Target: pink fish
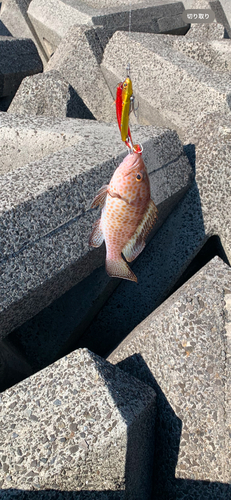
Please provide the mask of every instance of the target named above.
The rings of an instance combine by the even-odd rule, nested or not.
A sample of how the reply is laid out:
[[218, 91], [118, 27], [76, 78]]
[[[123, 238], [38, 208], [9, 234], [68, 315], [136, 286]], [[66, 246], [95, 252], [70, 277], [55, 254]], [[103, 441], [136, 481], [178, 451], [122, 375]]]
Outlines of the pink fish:
[[150, 186], [148, 174], [144, 163], [141, 154], [133, 152], [127, 155], [114, 173], [109, 184], [102, 186], [92, 203], [91, 208], [99, 206], [102, 208], [101, 217], [94, 225], [89, 241], [89, 244], [94, 247], [99, 247], [105, 240], [106, 250], [106, 270], [109, 276], [114, 277], [118, 277], [137, 282], [137, 278], [130, 268], [127, 263], [133, 261], [141, 252], [145, 246], [145, 239], [152, 228], [157, 218], [157, 209], [150, 197]]

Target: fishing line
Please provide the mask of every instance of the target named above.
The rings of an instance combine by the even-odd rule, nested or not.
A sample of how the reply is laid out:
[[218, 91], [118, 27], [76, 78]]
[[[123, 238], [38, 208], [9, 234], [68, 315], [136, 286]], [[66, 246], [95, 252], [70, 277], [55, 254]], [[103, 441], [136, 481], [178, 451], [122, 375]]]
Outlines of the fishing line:
[[[129, 46], [131, 38], [131, 34], [132, 16], [132, 7], [131, 0], [130, 0], [129, 4], [128, 21], [128, 52], [129, 50]], [[127, 76], [130, 77], [130, 61], [128, 61], [126, 69], [127, 71]]]

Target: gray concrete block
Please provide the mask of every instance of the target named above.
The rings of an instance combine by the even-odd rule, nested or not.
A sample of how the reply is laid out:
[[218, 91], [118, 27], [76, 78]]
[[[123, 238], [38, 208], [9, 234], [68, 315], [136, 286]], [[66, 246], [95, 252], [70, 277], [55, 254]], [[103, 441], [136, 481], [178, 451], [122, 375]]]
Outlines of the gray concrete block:
[[188, 32], [186, 33], [185, 38], [188, 39], [196, 40], [200, 39], [205, 40], [217, 40], [224, 39], [225, 37], [225, 29], [223, 25], [219, 23], [214, 22], [210, 24], [192, 24]]
[[8, 96], [16, 92], [23, 78], [26, 76], [41, 72], [43, 68], [42, 62], [38, 54], [37, 48], [32, 40], [28, 39], [16, 39], [12, 37], [5, 36], [0, 36], [0, 97]]
[[[31, 23], [27, 14], [27, 10], [29, 6], [31, 0], [2, 0], [1, 4], [0, 17], [0, 35], [11, 35], [16, 38], [31, 38], [34, 42], [37, 48], [43, 64], [46, 64], [47, 58], [44, 50], [41, 44]], [[7, 32], [5, 34], [3, 31], [4, 27]]]
[[[98, 64], [96, 55], [102, 54], [102, 49], [98, 41], [95, 36], [95, 32], [91, 28], [76, 26], [71, 27], [64, 39], [50, 60], [45, 71], [58, 70], [65, 79], [70, 84], [80, 97], [96, 119], [100, 119], [109, 122], [115, 120], [115, 111], [113, 105], [113, 98]], [[89, 39], [93, 42], [89, 45]], [[94, 53], [92, 49], [92, 43], [94, 47]]]
[[[1, 396], [1, 447], [3, 467], [0, 471], [0, 478], [3, 495], [7, 488], [30, 491], [39, 490], [55, 490], [80, 493], [84, 490], [96, 492], [111, 490], [117, 491], [122, 499], [146, 500], [150, 498], [154, 445], [155, 403], [155, 392], [151, 388], [125, 373], [86, 349], [76, 351], [6, 391]], [[52, 491], [46, 491], [46, 498], [52, 498]]]
[[8, 110], [9, 113], [24, 115], [41, 115], [46, 116], [79, 118], [92, 119], [93, 116], [71, 85], [62, 77], [58, 71], [49, 71], [49, 72], [31, 76], [24, 78]]
[[[224, 13], [224, 15], [227, 21], [227, 25], [226, 27], [229, 37], [231, 37], [231, 6], [229, 1], [227, 0], [219, 0], [219, 2]], [[219, 16], [219, 13], [218, 14]]]
[[127, 47], [126, 56], [129, 61], [142, 61], [142, 73], [139, 64], [132, 64], [131, 71], [134, 94], [139, 104], [139, 122], [145, 124], [154, 124], [160, 126], [166, 126], [176, 129], [180, 137], [184, 137], [185, 128], [193, 125], [199, 116], [202, 118], [210, 113], [218, 111], [225, 114], [230, 113], [231, 86], [229, 74], [218, 73], [168, 46], [162, 40], [160, 35], [135, 33], [128, 34], [124, 32], [116, 32], [106, 47], [101, 67], [112, 92], [115, 92], [116, 82], [121, 81], [124, 74], [124, 47]]
[[[110, 37], [117, 30], [128, 30], [129, 22], [129, 6], [123, 2], [113, 1], [108, 3], [103, 1], [97, 2], [91, 2], [79, 3], [62, 0], [57, 1], [53, 0], [32, 0], [28, 10], [28, 15], [49, 58], [52, 52], [57, 48], [61, 40], [73, 24], [101, 27], [108, 32]], [[157, 1], [153, 4], [135, 0], [131, 2], [132, 16], [132, 31], [149, 31], [157, 33], [161, 31], [183, 34], [187, 31], [188, 27], [184, 22], [181, 16], [184, 9], [183, 3], [175, 0], [171, 1], [161, 0]]]
[[[212, 498], [216, 496], [221, 499], [228, 498], [231, 490], [230, 461], [229, 413], [230, 395], [230, 339], [228, 333], [229, 324], [225, 309], [229, 306], [231, 287], [231, 269], [216, 257], [132, 331], [129, 335], [108, 358], [111, 362], [155, 388], [157, 395], [158, 414], [157, 419], [155, 478], [155, 491], [158, 498], [187, 498]], [[204, 481], [212, 482], [207, 485]]]
[[161, 39], [164, 43], [170, 47], [183, 53], [194, 60], [205, 65], [215, 71], [222, 72], [231, 72], [231, 41], [226, 39], [218, 40], [213, 40], [193, 38], [186, 38], [186, 36], [182, 37], [181, 36], [177, 37], [169, 35], [161, 35]]
[[[84, 134], [91, 133], [91, 123], [53, 117], [24, 116], [10, 115], [1, 112], [0, 117], [0, 136], [1, 146], [0, 171], [1, 175], [19, 168], [26, 164], [43, 158], [54, 152], [60, 151], [71, 146], [80, 144], [84, 138]], [[103, 125], [98, 128], [103, 130]], [[84, 128], [81, 126], [85, 123]]]
[[[73, 126], [78, 138], [76, 145], [63, 150], [7, 173], [0, 178], [2, 192], [1, 221], [2, 233], [1, 242], [3, 295], [1, 301], [1, 334], [5, 335], [34, 315], [97, 268], [104, 263], [104, 247], [95, 250], [89, 249], [88, 240], [92, 225], [98, 216], [98, 211], [89, 210], [90, 203], [98, 189], [110, 179], [115, 169], [125, 155], [121, 149], [120, 135], [116, 125], [102, 124], [93, 121], [69, 120], [67, 121], [67, 130]], [[183, 153], [182, 146], [175, 132], [138, 126], [133, 129], [133, 139], [143, 143], [144, 148], [143, 157], [150, 176], [151, 194], [159, 209], [159, 221], [155, 228], [157, 230], [174, 206], [188, 189], [192, 181], [192, 169]], [[17, 117], [8, 114], [8, 121], [12, 117], [12, 126], [15, 121], [26, 128], [37, 124], [37, 135], [39, 136], [38, 125], [43, 123], [41, 129], [42, 137], [51, 124], [54, 133], [58, 128], [59, 121], [54, 119]], [[65, 135], [65, 123], [58, 131]]]
[[199, 192], [204, 225], [205, 231], [207, 235], [218, 234], [228, 259], [231, 264], [231, 223], [229, 215], [231, 209], [230, 205], [231, 201], [231, 181], [230, 177], [231, 145], [230, 141], [231, 133], [231, 114], [224, 116], [214, 114], [202, 120], [195, 123], [194, 127], [188, 135], [188, 139], [191, 144], [195, 144], [196, 152], [196, 180]]
[[230, 7], [227, 2], [226, 0], [220, 0], [218, 1], [210, 0], [210, 5], [215, 14], [217, 22], [222, 24], [224, 26], [225, 30], [225, 37], [227, 38], [231, 38], [231, 24]]
[[95, 352], [100, 352], [104, 355], [111, 350], [116, 343], [120, 343], [130, 331], [150, 314], [169, 294], [183, 273], [205, 244], [213, 236], [219, 237], [225, 258], [231, 263], [231, 224], [230, 219], [231, 185], [230, 172], [231, 152], [230, 141], [231, 119], [223, 116], [212, 115], [195, 125], [194, 135], [188, 136], [189, 144], [185, 150], [194, 152], [190, 160], [195, 162], [195, 182], [183, 198], [175, 208], [132, 267], [139, 280], [137, 288], [122, 281], [116, 290], [99, 313], [92, 326], [87, 329], [78, 346], [86, 345]]

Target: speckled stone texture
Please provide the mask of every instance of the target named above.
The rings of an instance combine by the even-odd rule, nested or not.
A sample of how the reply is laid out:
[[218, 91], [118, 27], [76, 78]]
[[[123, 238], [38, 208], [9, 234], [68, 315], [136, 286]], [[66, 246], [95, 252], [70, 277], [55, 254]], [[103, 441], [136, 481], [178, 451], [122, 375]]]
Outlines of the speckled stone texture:
[[[228, 10], [226, 4], [229, 3], [229, 0], [183, 0], [185, 5], [185, 1], [190, 2], [190, 5], [184, 7], [187, 9], [198, 9], [202, 8], [207, 9], [212, 9], [215, 15], [215, 20], [219, 23], [224, 27], [224, 38], [231, 38], [230, 18], [228, 22]], [[209, 26], [208, 30], [209, 36], [218, 35], [217, 30], [215, 26], [215, 22], [214, 22], [206, 26]], [[199, 30], [196, 24], [191, 24], [192, 33], [196, 36], [200, 36]], [[205, 25], [201, 25], [202, 28], [202, 32], [206, 33]]]
[[102, 73], [97, 60], [102, 60], [102, 48], [94, 30], [86, 26], [82, 27], [74, 25], [70, 29], [62, 41], [46, 67], [46, 71], [54, 70], [58, 70], [60, 73], [69, 83], [81, 98], [89, 109], [95, 118], [109, 122], [114, 121], [115, 115], [113, 103], [113, 98]]
[[[92, 122], [84, 122], [80, 120], [63, 119], [54, 117], [25, 116], [9, 115], [5, 113], [0, 113], [0, 140], [1, 144], [0, 173], [1, 175], [19, 168], [26, 164], [43, 158], [55, 152], [60, 151], [74, 145], [80, 146], [81, 142], [84, 141], [85, 136], [92, 134], [92, 138], [97, 142], [99, 132], [99, 137], [105, 130], [104, 125], [96, 125]], [[119, 145], [119, 140], [117, 140], [115, 148]], [[96, 136], [94, 136], [93, 130], [95, 130]]]
[[8, 31], [8, 35], [18, 38], [31, 38], [34, 42], [37, 48], [43, 64], [46, 64], [47, 60], [46, 56], [44, 51], [29, 19], [27, 14], [27, 10], [29, 6], [31, 0], [2, 0], [1, 4], [0, 13], [0, 34], [5, 34], [1, 32], [3, 27]]
[[[117, 126], [90, 121], [73, 120], [76, 132], [79, 126], [79, 139], [76, 145], [19, 168], [0, 177], [1, 188], [4, 195], [1, 199], [1, 219], [2, 233], [1, 240], [2, 270], [1, 280], [4, 285], [1, 301], [1, 334], [4, 335], [34, 315], [85, 277], [104, 262], [104, 246], [97, 249], [89, 249], [88, 239], [93, 223], [100, 213], [96, 210], [89, 210], [90, 203], [98, 189], [109, 181], [114, 171], [126, 154], [121, 151], [121, 142]], [[137, 126], [133, 128], [133, 138], [141, 142], [144, 148], [143, 157], [150, 176], [151, 194], [159, 209], [159, 216], [156, 231], [192, 183], [192, 169], [186, 157], [176, 133], [171, 131]], [[56, 123], [55, 119], [43, 119], [45, 124]], [[28, 118], [19, 116], [22, 122]], [[42, 124], [42, 117], [38, 119]]]
[[217, 40], [224, 39], [225, 35], [225, 29], [223, 25], [219, 23], [214, 22], [210, 24], [192, 24], [185, 36], [186, 40], [205, 40]]
[[26, 76], [42, 72], [43, 66], [36, 47], [33, 41], [29, 39], [17, 39], [10, 36], [0, 36], [0, 97], [8, 96], [16, 92], [23, 78]]
[[194, 124], [194, 128], [189, 132], [188, 139], [196, 147], [196, 180], [200, 197], [205, 231], [207, 235], [218, 234], [229, 261], [231, 264], [231, 222], [230, 218], [231, 206], [231, 175], [230, 171], [231, 153], [231, 112], [226, 116], [215, 114], [209, 116], [205, 119]]
[[71, 85], [63, 78], [59, 72], [54, 70], [46, 73], [31, 76], [24, 78], [7, 112], [22, 115], [41, 115], [45, 116], [66, 117], [89, 119], [94, 118], [92, 114], [88, 109]]
[[[75, 24], [80, 26], [84, 25], [95, 26], [100, 37], [104, 38], [103, 30], [109, 37], [117, 30], [128, 30], [129, 22], [129, 15], [128, 4], [123, 1], [99, 2], [87, 2], [79, 3], [62, 0], [32, 0], [29, 7], [28, 12], [29, 17], [40, 40], [49, 58], [51, 56], [49, 47], [53, 47], [54, 52], [61, 40], [71, 26]], [[183, 34], [187, 31], [189, 25], [185, 24], [182, 18], [182, 13], [184, 9], [183, 3], [175, 0], [160, 0], [155, 2], [154, 6], [152, 1], [145, 2], [134, 0], [131, 3], [132, 15], [132, 31], [171, 32]]]
[[226, 39], [220, 40], [212, 40], [192, 38], [188, 38], [181, 36], [178, 37], [169, 35], [159, 35], [165, 44], [183, 53], [194, 60], [200, 63], [204, 64], [215, 71], [222, 72], [231, 72], [231, 40]]
[[139, 121], [143, 124], [154, 124], [160, 126], [166, 126], [176, 129], [180, 137], [183, 137], [184, 130], [195, 122], [199, 116], [203, 117], [210, 113], [218, 111], [225, 114], [230, 112], [231, 86], [230, 74], [219, 73], [188, 57], [184, 54], [167, 46], [158, 35], [152, 34], [116, 32], [106, 47], [101, 67], [112, 92], [116, 87], [116, 83], [123, 78], [124, 70], [124, 47], [126, 47], [127, 58], [129, 61], [136, 60], [142, 61], [142, 70], [140, 65], [132, 65], [132, 77], [134, 93], [139, 104]]
[[150, 496], [154, 446], [155, 402], [155, 392], [151, 388], [123, 372], [89, 351], [85, 349], [75, 351], [57, 362], [4, 392], [0, 398], [1, 431], [0, 448], [1, 458], [0, 481], [2, 490], [10, 487], [25, 490], [54, 489], [64, 491], [95, 490], [115, 490], [121, 493], [121, 499], [147, 500]]
[[[231, 285], [231, 269], [216, 257], [140, 324], [108, 358], [111, 362], [155, 388], [157, 394], [158, 420], [157, 418], [155, 489], [158, 499], [184, 499], [188, 498], [199, 499], [208, 499], [213, 498], [228, 499], [231, 491], [230, 460], [230, 421], [228, 415], [230, 408], [230, 340], [227, 335], [227, 320], [225, 320], [226, 296], [230, 299]], [[212, 481], [207, 486], [203, 481]]]

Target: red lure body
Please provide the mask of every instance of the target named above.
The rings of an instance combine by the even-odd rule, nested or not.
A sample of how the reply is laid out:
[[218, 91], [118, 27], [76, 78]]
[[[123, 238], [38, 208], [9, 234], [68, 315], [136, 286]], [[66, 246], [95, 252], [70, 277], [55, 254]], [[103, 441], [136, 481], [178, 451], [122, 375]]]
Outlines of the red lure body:
[[[118, 86], [117, 85], [116, 102], [116, 110], [117, 120], [120, 131], [121, 131], [122, 110], [123, 104], [122, 94], [123, 86], [123, 82], [120, 82]], [[128, 140], [125, 141], [126, 146], [135, 153], [142, 154], [142, 147], [138, 144], [133, 145], [133, 143], [131, 135], [130, 128], [128, 127]]]
[[[123, 82], [120, 82], [118, 86], [117, 85], [116, 102], [116, 108], [117, 120], [120, 131], [121, 129], [122, 109], [123, 102], [122, 99]], [[129, 141], [126, 140], [125, 143], [131, 150], [133, 145], [130, 129], [128, 126], [128, 138], [131, 140]]]

